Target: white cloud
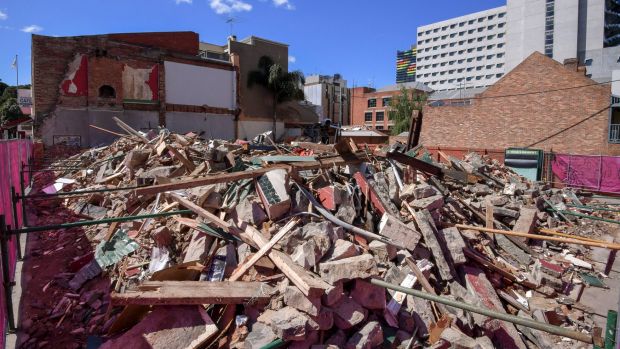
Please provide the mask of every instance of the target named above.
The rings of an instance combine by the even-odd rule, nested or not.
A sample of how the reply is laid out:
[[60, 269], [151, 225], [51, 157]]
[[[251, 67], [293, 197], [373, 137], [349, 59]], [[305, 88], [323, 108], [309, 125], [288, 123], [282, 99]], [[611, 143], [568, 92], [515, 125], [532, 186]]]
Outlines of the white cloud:
[[41, 31], [44, 29], [40, 26], [36, 25], [31, 25], [23, 28], [20, 30], [26, 33], [36, 33]]
[[6, 20], [8, 17], [7, 13], [2, 11], [1, 9], [0, 12], [0, 20]]
[[251, 11], [252, 9], [252, 5], [248, 3], [244, 2], [240, 0], [210, 0], [210, 7], [218, 14], [224, 14], [236, 12]]
[[289, 0], [273, 0], [273, 4], [277, 7], [281, 7], [281, 6], [289, 10], [293, 10], [295, 9], [294, 5], [289, 2]]
[[177, 5], [182, 4], [192, 4], [193, 0], [175, 0], [175, 1]]
[[289, 55], [288, 58], [288, 62], [291, 63], [295, 63], [296, 61], [296, 57], [291, 55]]

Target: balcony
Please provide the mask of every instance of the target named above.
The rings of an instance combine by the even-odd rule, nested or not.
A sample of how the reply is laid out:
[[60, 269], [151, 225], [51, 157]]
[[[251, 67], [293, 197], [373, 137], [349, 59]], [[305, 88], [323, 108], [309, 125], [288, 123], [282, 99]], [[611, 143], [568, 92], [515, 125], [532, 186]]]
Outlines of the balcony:
[[620, 124], [610, 124], [609, 127], [609, 142], [612, 143], [620, 143]]

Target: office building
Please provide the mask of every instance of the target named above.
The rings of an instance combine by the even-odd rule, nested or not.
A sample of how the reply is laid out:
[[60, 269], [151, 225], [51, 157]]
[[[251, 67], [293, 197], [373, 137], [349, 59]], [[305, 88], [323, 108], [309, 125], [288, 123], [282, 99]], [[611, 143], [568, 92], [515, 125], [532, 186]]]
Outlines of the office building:
[[412, 45], [411, 49], [403, 51], [397, 51], [396, 64], [396, 83], [403, 83], [412, 82], [416, 81], [416, 62], [417, 48]]
[[561, 63], [570, 58], [578, 58], [580, 64], [586, 66], [586, 75], [597, 82], [610, 81], [614, 70], [620, 69], [620, 6], [616, 1], [596, 0], [508, 0], [504, 6], [419, 27], [417, 31], [418, 46], [416, 79], [436, 90], [448, 90], [489, 86], [514, 68], [534, 52], [539, 52]]
[[417, 67], [416, 80], [425, 84], [434, 90], [444, 90], [462, 88], [487, 86], [492, 84], [504, 75], [505, 71], [506, 49], [506, 6], [496, 8], [419, 27], [417, 31]]
[[347, 81], [343, 79], [338, 73], [332, 76], [318, 75], [313, 75], [306, 77], [304, 88], [305, 99], [317, 107], [317, 111], [321, 122], [328, 119], [335, 123], [345, 124], [349, 124], [349, 99], [347, 85]]

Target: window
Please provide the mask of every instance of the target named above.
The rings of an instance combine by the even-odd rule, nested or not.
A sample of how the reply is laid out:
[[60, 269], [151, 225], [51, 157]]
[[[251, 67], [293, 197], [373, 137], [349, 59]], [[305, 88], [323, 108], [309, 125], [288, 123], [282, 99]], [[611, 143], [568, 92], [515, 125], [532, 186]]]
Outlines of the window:
[[499, 23], [498, 26], [498, 28], [503, 28], [505, 25], [505, 23]]
[[377, 122], [385, 120], [384, 119], [384, 111], [379, 111], [381, 112], [376, 112], [376, 120]]
[[469, 24], [471, 25], [472, 24], [476, 21], [474, 20], [469, 20], [468, 23]]
[[378, 130], [382, 130], [385, 128], [381, 125], [377, 125], [376, 128]]
[[372, 122], [372, 112], [367, 112], [364, 114], [365, 120], [365, 122]]
[[376, 107], [376, 99], [374, 98], [370, 99], [368, 99], [367, 106], [370, 108]]
[[115, 90], [112, 86], [108, 85], [102, 85], [99, 89], [99, 95], [98, 93], [99, 98], [116, 98]]
[[470, 29], [469, 31], [468, 29], [468, 34], [470, 34], [474, 33], [475, 30], [474, 29]]
[[495, 65], [497, 66], [495, 67], [499, 68], [503, 67], [504, 64], [502, 63], [500, 63]]
[[501, 48], [506, 44], [502, 43], [499, 43], [501, 44], [497, 44], [498, 49], [499, 48]]
[[504, 53], [498, 53], [497, 56], [497, 58], [500, 58], [504, 56]]
[[477, 41], [480, 42], [484, 40], [484, 37], [481, 37], [477, 38]]
[[487, 59], [492, 59], [494, 55], [492, 53], [491, 55], [487, 55], [486, 58]]
[[498, 13], [498, 18], [502, 18], [507, 14], [505, 13], [500, 13], [499, 15]]
[[481, 22], [483, 22], [484, 18], [479, 18], [478, 20], [479, 24]]
[[490, 35], [486, 37], [488, 38], [486, 39], [490, 40], [494, 38], [496, 36], [494, 35]]
[[382, 106], [389, 106], [391, 101], [391, 97], [383, 97], [382, 100]]
[[502, 38], [504, 35], [504, 33], [501, 33], [497, 34], [498, 39], [499, 38]]
[[495, 26], [496, 25], [491, 25], [487, 27], [488, 30], [492, 30]]
[[496, 73], [496, 78], [501, 78], [503, 75], [503, 73], [498, 73], [497, 75]]
[[481, 27], [477, 29], [478, 32], [482, 32], [484, 29], [485, 28]]

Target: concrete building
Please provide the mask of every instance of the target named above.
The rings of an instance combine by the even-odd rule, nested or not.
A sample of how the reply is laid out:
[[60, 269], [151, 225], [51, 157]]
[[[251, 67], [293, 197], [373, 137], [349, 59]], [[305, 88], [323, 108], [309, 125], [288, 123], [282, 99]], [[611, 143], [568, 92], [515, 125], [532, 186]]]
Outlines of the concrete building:
[[200, 58], [198, 34], [191, 32], [165, 32], [161, 33], [138, 33], [64, 37], [32, 36], [32, 69], [33, 113], [37, 127], [36, 133], [47, 144], [63, 143], [88, 147], [110, 142], [117, 136], [89, 127], [92, 125], [122, 133], [112, 118], [117, 117], [136, 129], [147, 131], [163, 125], [174, 132], [182, 133], [192, 131], [206, 138], [235, 139], [237, 131], [236, 117], [238, 113], [237, 70], [230, 62]]
[[417, 52], [417, 48], [414, 44], [409, 50], [397, 51], [396, 60], [396, 83], [403, 83], [412, 82], [416, 81], [416, 72]]
[[431, 104], [424, 107], [421, 141], [425, 146], [467, 149], [482, 149], [501, 150], [511, 147], [527, 147], [560, 153], [620, 155], [620, 110], [617, 97], [613, 98], [610, 84], [598, 85], [585, 75], [585, 69], [577, 64], [577, 59], [566, 60], [566, 64], [562, 64], [536, 51], [493, 85], [468, 100], [459, 98], [457, 103], [449, 103]]
[[305, 99], [309, 102], [317, 106], [319, 117], [321, 122], [328, 119], [334, 123], [338, 123], [346, 125], [349, 124], [349, 103], [350, 99], [347, 87], [347, 81], [343, 79], [338, 73], [332, 76], [318, 75], [313, 75], [306, 77], [304, 88]]
[[596, 0], [506, 0], [508, 5], [419, 27], [417, 33], [418, 44], [417, 71], [416, 78], [435, 90], [471, 88], [489, 86], [515, 67], [534, 52], [540, 52], [560, 62], [570, 58], [577, 58], [587, 68], [587, 75], [597, 82], [610, 81], [614, 70], [620, 69], [620, 5], [616, 1]]
[[[238, 80], [239, 92], [238, 139], [252, 139], [258, 134], [272, 130], [274, 109], [272, 94], [265, 88], [256, 84], [249, 88], [248, 81], [248, 76], [251, 71], [258, 69], [258, 62], [262, 56], [269, 56], [278, 64], [288, 71], [288, 45], [273, 41], [253, 36], [240, 40], [232, 35], [224, 46], [202, 42], [200, 44], [200, 55], [209, 59], [224, 61], [229, 60], [237, 69], [239, 73]], [[291, 102], [277, 107], [277, 118], [276, 129], [278, 138], [288, 135], [299, 134], [294, 129], [317, 123], [318, 115], [309, 112], [309, 107], [303, 103]]]
[[377, 89], [366, 87], [357, 87], [351, 89], [351, 102], [350, 107], [351, 125], [364, 126], [369, 129], [390, 131], [394, 123], [389, 118], [390, 102], [394, 96], [400, 94], [400, 89], [403, 86], [410, 90], [415, 94], [429, 94], [432, 90], [425, 85], [419, 82], [413, 82], [409, 83], [392, 85]]
[[441, 90], [487, 86], [492, 84], [504, 75], [505, 70], [506, 52], [506, 6], [500, 7], [423, 26], [417, 29], [417, 66], [416, 81], [423, 83], [434, 90]]

